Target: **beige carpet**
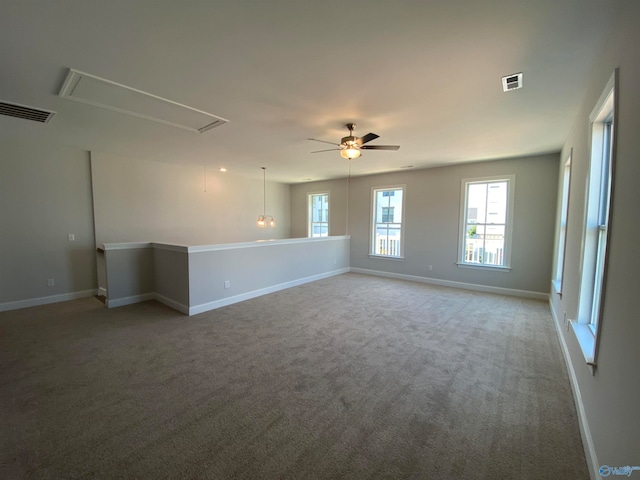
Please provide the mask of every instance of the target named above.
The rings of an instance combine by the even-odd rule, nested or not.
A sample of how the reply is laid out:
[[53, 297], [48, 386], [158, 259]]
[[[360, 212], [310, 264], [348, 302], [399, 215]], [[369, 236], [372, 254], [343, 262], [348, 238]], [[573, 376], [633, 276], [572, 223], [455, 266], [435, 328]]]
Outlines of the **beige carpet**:
[[386, 479], [588, 479], [588, 475], [568, 379], [547, 303], [347, 273], [188, 318], [154, 301], [110, 310], [94, 298], [0, 314], [0, 479]]

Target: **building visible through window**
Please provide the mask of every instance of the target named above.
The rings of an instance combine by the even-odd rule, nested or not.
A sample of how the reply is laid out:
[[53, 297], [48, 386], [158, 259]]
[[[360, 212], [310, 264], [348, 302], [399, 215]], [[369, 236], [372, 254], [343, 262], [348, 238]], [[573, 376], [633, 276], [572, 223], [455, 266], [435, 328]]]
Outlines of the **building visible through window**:
[[326, 193], [308, 194], [308, 201], [309, 209], [308, 216], [309, 220], [308, 231], [308, 237], [323, 237], [329, 235], [329, 195]]
[[382, 218], [381, 222], [384, 223], [393, 223], [394, 215], [394, 207], [382, 207]]
[[503, 178], [487, 179], [468, 179], [463, 182], [463, 210], [460, 236], [461, 264], [505, 267], [509, 265], [508, 257], [509, 249], [509, 222], [513, 191], [513, 176], [507, 176]]

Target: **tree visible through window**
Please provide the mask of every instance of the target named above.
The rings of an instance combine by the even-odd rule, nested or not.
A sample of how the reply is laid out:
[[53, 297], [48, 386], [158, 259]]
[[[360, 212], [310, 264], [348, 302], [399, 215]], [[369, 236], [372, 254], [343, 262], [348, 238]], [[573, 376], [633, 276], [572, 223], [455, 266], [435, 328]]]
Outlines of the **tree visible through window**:
[[402, 222], [403, 200], [404, 187], [393, 187], [394, 188], [373, 189], [373, 204], [372, 249], [371, 254], [375, 255], [393, 257], [402, 257], [402, 234], [403, 226]]

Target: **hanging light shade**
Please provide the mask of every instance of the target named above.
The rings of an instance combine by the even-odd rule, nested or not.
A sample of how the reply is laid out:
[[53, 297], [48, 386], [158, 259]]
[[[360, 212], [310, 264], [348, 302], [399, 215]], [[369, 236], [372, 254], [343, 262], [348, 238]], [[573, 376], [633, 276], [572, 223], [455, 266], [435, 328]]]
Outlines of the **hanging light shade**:
[[263, 213], [258, 216], [257, 222], [257, 226], [262, 228], [267, 226], [267, 223], [271, 228], [275, 227], [275, 220], [273, 216], [266, 214], [266, 167], [261, 167], [263, 171]]
[[361, 155], [361, 151], [354, 146], [348, 146], [348, 147], [341, 150], [340, 151], [340, 155], [344, 158], [349, 160], [357, 158]]

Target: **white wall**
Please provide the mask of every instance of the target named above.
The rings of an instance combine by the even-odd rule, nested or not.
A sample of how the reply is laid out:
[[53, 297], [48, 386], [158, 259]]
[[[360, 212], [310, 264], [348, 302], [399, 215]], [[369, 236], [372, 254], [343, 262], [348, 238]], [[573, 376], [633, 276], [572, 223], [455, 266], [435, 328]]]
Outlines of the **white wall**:
[[[558, 154], [472, 163], [456, 166], [406, 171], [353, 178], [350, 188], [349, 231], [351, 238], [351, 267], [402, 275], [408, 275], [436, 281], [453, 282], [548, 294], [551, 270], [558, 170]], [[512, 270], [508, 272], [457, 267], [461, 180], [465, 178], [515, 174], [515, 213], [513, 236]], [[372, 188], [406, 184], [405, 239], [405, 259], [401, 261], [369, 257]], [[292, 232], [300, 237], [306, 235], [306, 211], [300, 205], [306, 205], [306, 193], [325, 190], [330, 192], [330, 228], [332, 233], [345, 228], [342, 223], [346, 216], [346, 179], [329, 182], [321, 182], [293, 185], [291, 191]], [[429, 272], [428, 265], [434, 268]]]
[[206, 175], [206, 192], [202, 165], [176, 165], [91, 152], [96, 233], [97, 244], [120, 242], [152, 241], [190, 245], [198, 245], [250, 241], [273, 238], [288, 238], [290, 234], [289, 211], [289, 185], [267, 182], [267, 213], [276, 216], [276, 228], [260, 228], [256, 226], [257, 217], [263, 211], [263, 192], [262, 179], [249, 179], [234, 175], [232, 169], [225, 173], [209, 170]]
[[[49, 144], [6, 142], [0, 142], [0, 310], [16, 308], [92, 294], [97, 287], [89, 154], [85, 151]], [[68, 241], [68, 234], [75, 234], [75, 242]], [[55, 285], [49, 288], [47, 279], [54, 279]]]
[[[113, 242], [154, 241], [188, 244], [213, 244], [290, 237], [289, 185], [267, 182], [267, 213], [276, 216], [276, 229], [256, 227], [256, 220], [263, 208], [262, 180], [245, 178], [213, 171], [207, 172], [205, 193], [202, 166], [177, 165], [119, 157], [50, 144], [12, 142], [4, 141], [0, 146], [0, 311], [94, 294], [98, 286], [106, 288], [103, 257], [95, 253], [96, 244]], [[47, 279], [55, 279], [54, 287], [47, 286]], [[75, 242], [68, 242], [69, 233], [75, 234]]]
[[[290, 214], [289, 185], [267, 182], [266, 191], [267, 214], [273, 215], [276, 220], [276, 228], [259, 228], [256, 224], [257, 216], [263, 212], [263, 179], [250, 179], [234, 175], [232, 169], [225, 173], [210, 169], [205, 173], [202, 166], [163, 163], [92, 152], [91, 159], [96, 240], [98, 244], [126, 242], [157, 242], [187, 245], [202, 245], [252, 241], [256, 240], [288, 238], [290, 233]], [[98, 262], [99, 286], [105, 288], [104, 262]]]
[[[200, 312], [255, 296], [324, 277], [346, 272], [349, 268], [349, 240], [347, 236], [317, 238], [302, 240], [287, 240], [271, 242], [255, 242], [251, 244], [240, 244], [238, 248], [223, 250], [214, 249], [189, 254], [190, 307]], [[229, 281], [230, 288], [224, 289], [224, 281]]]
[[638, 185], [640, 174], [640, 67], [638, 52], [640, 41], [640, 2], [630, 2], [623, 13], [617, 31], [588, 79], [588, 89], [562, 153], [564, 160], [573, 149], [565, 271], [562, 296], [552, 292], [552, 308], [561, 328], [564, 314], [573, 319], [577, 313], [581, 246], [582, 241], [589, 148], [589, 115], [615, 68], [619, 67], [619, 102], [611, 230], [607, 278], [604, 288], [604, 312], [601, 321], [601, 338], [595, 374], [591, 374], [571, 329], [560, 328], [561, 341], [567, 347], [569, 368], [573, 372], [587, 427], [591, 436], [594, 472], [602, 465], [617, 466], [640, 465], [640, 417], [637, 412], [640, 401], [640, 320], [637, 297], [640, 287], [640, 259], [638, 255], [640, 191]]
[[107, 298], [107, 305], [116, 301], [123, 304], [128, 302], [121, 299], [136, 298], [155, 292], [155, 265], [154, 250], [147, 244], [143, 247], [112, 250], [106, 250], [104, 255], [105, 261], [107, 282], [105, 286], [108, 293]]
[[329, 193], [329, 235], [334, 236], [347, 234], [347, 203], [348, 179], [340, 179], [342, 180], [317, 182], [293, 185], [291, 187], [291, 238], [307, 237], [308, 233], [307, 225], [308, 219], [308, 204], [307, 195], [310, 193]]

